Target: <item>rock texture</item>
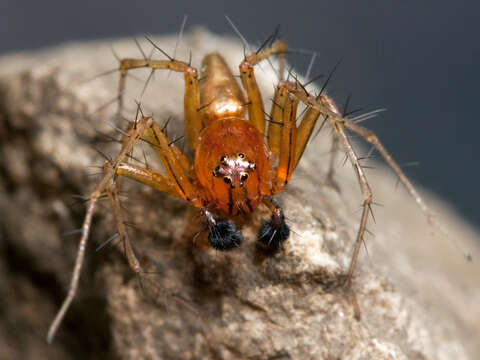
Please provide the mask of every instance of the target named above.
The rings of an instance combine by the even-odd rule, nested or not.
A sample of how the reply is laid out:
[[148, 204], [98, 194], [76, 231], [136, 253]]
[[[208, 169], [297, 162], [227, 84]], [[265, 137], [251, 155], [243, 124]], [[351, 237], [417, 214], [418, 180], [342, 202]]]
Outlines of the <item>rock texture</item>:
[[[475, 359], [480, 352], [480, 300], [478, 234], [439, 200], [421, 191], [450, 231], [450, 237], [470, 250], [475, 262], [467, 263], [452, 243], [430, 227], [412, 199], [401, 188], [395, 189], [395, 177], [380, 165], [368, 173], [377, 201], [385, 206], [375, 208], [376, 223], [369, 223], [368, 256], [362, 251], [354, 285], [363, 317], [357, 322], [341, 285], [348, 266], [360, 214], [361, 197], [353, 170], [338, 157], [338, 178], [340, 193], [324, 182], [329, 159], [330, 132], [324, 130], [311, 144], [288, 189], [280, 197], [293, 233], [281, 252], [267, 255], [256, 248], [255, 235], [266, 211], [262, 208], [246, 221], [243, 231], [246, 240], [240, 249], [226, 253], [216, 252], [206, 246], [198, 213], [183, 202], [126, 181], [124, 200], [130, 222], [137, 224], [130, 231], [137, 254], [151, 274], [140, 283], [130, 270], [119, 247], [107, 247], [97, 253], [93, 250], [115, 231], [108, 201], [98, 206], [78, 295], [52, 345], [45, 345], [46, 330], [65, 294], [73, 266], [78, 236], [64, 234], [81, 226], [85, 206], [71, 194], [89, 194], [96, 180], [94, 164], [101, 166], [104, 161], [95, 148], [114, 157], [119, 144], [102, 142], [107, 134], [119, 137], [112, 126], [115, 106], [101, 107], [116, 96], [117, 74], [92, 79], [98, 74], [117, 66], [109, 50], [110, 44], [123, 57], [141, 57], [132, 40], [115, 40], [99, 43], [70, 44], [31, 53], [19, 53], [0, 58], [0, 297], [0, 358], [45, 358], [204, 359], [213, 357], [212, 348], [224, 359]], [[183, 75], [158, 72], [142, 99], [145, 110], [163, 123], [170, 115], [169, 134], [171, 138], [182, 135]], [[235, 70], [244, 53], [236, 41], [199, 30], [185, 37], [176, 57], [186, 59], [191, 48], [196, 67], [204, 54], [216, 50], [222, 52]], [[137, 71], [127, 85], [126, 106], [133, 111], [148, 72]], [[276, 78], [267, 63], [257, 72], [267, 104]], [[155, 38], [155, 42], [172, 55], [176, 37]], [[150, 166], [160, 169], [153, 156], [146, 151]]]

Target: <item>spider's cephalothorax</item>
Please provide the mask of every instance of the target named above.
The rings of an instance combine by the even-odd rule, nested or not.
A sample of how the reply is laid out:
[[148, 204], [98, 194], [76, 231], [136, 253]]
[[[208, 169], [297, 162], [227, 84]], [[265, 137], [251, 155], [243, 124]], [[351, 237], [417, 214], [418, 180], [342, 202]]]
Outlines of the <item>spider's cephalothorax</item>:
[[[198, 191], [202, 200], [203, 211], [209, 226], [209, 242], [215, 249], [226, 250], [239, 246], [242, 236], [235, 226], [232, 217], [253, 212], [261, 201], [269, 202], [274, 206], [270, 197], [273, 193], [274, 173], [271, 160], [271, 154], [263, 136], [264, 125], [260, 128], [245, 118], [246, 103], [242, 92], [225, 62], [219, 54], [214, 53], [206, 56], [203, 62], [201, 77], [205, 79], [200, 85], [200, 98], [203, 105], [201, 115], [206, 126], [200, 131], [198, 138], [194, 139], [195, 161], [194, 167], [199, 185]], [[267, 246], [278, 248], [288, 236], [289, 232], [281, 209], [273, 214], [271, 221], [265, 223], [258, 237], [263, 240], [268, 233], [269, 239], [262, 242]]]
[[215, 121], [202, 131], [195, 152], [195, 171], [198, 181], [201, 185], [201, 196], [203, 200], [203, 206], [223, 217], [229, 217], [252, 212], [268, 191], [269, 161], [269, 154], [262, 137], [254, 127], [244, 120], [230, 118]]

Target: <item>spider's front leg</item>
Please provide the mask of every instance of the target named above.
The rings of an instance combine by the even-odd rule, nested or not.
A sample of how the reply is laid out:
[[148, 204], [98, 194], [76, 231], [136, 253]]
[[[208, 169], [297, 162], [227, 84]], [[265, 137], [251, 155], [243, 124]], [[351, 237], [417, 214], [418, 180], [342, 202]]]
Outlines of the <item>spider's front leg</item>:
[[[194, 206], [201, 209], [201, 212], [207, 223], [209, 230], [208, 240], [212, 247], [218, 250], [229, 250], [240, 246], [242, 240], [242, 236], [232, 220], [222, 220], [217, 218], [207, 209], [203, 205], [197, 193], [195, 186], [191, 183], [186, 174], [192, 166], [188, 160], [175, 145], [169, 142], [165, 134], [157, 123], [153, 122], [145, 131], [142, 137], [152, 148], [157, 154], [161, 160], [167, 176], [145, 168], [126, 163], [119, 164], [116, 174], [127, 177], [174, 196], [180, 197], [189, 202]], [[129, 260], [133, 257], [133, 251], [126, 256], [130, 264], [135, 265], [137, 262]]]
[[[289, 237], [290, 231], [285, 221], [285, 217], [282, 209], [271, 196], [282, 190], [286, 185], [295, 167], [295, 149], [296, 129], [295, 120], [298, 101], [291, 101], [286, 89], [279, 86], [276, 91], [274, 100], [271, 112], [271, 120], [268, 129], [268, 140], [270, 150], [275, 154], [279, 154], [279, 161], [269, 194], [265, 194], [262, 201], [272, 213], [271, 220], [263, 221], [258, 234], [258, 240], [261, 246], [268, 249], [277, 250], [285, 240]], [[265, 134], [266, 124], [262, 97], [254, 73], [254, 68], [257, 64], [273, 55], [279, 55], [281, 67], [283, 63], [283, 56], [287, 50], [287, 44], [281, 40], [268, 47], [251, 54], [244, 59], [239, 67], [242, 83], [248, 99], [247, 103], [250, 122], [254, 125], [261, 134]], [[280, 68], [280, 78], [284, 70]]]
[[263, 100], [254, 75], [254, 66], [273, 55], [283, 55], [287, 50], [287, 44], [281, 40], [268, 47], [260, 52], [256, 52], [246, 57], [239, 66], [241, 81], [247, 95], [247, 101], [249, 120], [257, 129], [262, 135], [265, 133], [266, 122], [265, 121], [265, 114], [263, 106]]
[[289, 236], [290, 230], [285, 221], [285, 217], [283, 211], [279, 205], [273, 200], [272, 195], [279, 193], [285, 188], [296, 166], [295, 158], [297, 139], [296, 117], [298, 102], [289, 95], [282, 83], [281, 83], [276, 90], [271, 112], [271, 122], [269, 126], [269, 143], [271, 151], [278, 156], [278, 161], [275, 176], [272, 182], [271, 194], [263, 199], [263, 203], [267, 206], [272, 213], [270, 220], [263, 221], [258, 236], [258, 240], [262, 246], [276, 251]]
[[[296, 124], [296, 117], [299, 100], [295, 95], [291, 95], [291, 89], [297, 88], [298, 84], [293, 82], [288, 82], [282, 81], [278, 85], [273, 99], [268, 130], [268, 142], [270, 150], [278, 156], [278, 164], [270, 196], [280, 192], [284, 189], [300, 160], [311, 136], [316, 123], [322, 113], [314, 107], [309, 107], [303, 116], [298, 126]], [[269, 197], [263, 201], [272, 212], [272, 217], [270, 221], [263, 223], [259, 235], [259, 240], [263, 243], [278, 248], [282, 242], [288, 238], [289, 232], [288, 226], [285, 223], [283, 212], [279, 206]]]

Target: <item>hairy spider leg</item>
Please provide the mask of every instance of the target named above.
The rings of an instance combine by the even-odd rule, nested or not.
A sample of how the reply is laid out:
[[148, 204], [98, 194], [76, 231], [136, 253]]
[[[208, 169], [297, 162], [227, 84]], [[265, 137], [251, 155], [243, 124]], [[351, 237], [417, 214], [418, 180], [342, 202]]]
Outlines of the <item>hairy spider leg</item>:
[[[146, 281], [154, 291], [162, 296], [166, 295], [175, 300], [194, 314], [201, 320], [204, 334], [208, 347], [212, 355], [216, 359], [221, 359], [219, 351], [219, 346], [214, 337], [212, 337], [212, 331], [208, 322], [201, 314], [197, 308], [179, 294], [163, 287], [159, 286], [159, 284], [145, 276], [145, 272], [136, 256], [127, 233], [125, 223], [121, 211], [120, 199], [118, 192], [118, 181], [114, 181], [106, 190], [107, 194], [111, 202], [117, 229], [121, 239], [123, 240], [125, 256], [127, 259], [129, 266], [142, 281]], [[165, 191], [160, 189], [159, 184], [168, 183], [168, 179], [156, 180], [152, 182], [150, 178], [145, 174], [147, 182], [141, 180], [141, 182], [161, 191]], [[118, 176], [125, 171], [117, 171]], [[125, 173], [125, 176], [130, 177], [131, 173]], [[170, 195], [179, 196], [179, 194], [175, 193]], [[120, 164], [118, 170], [125, 164]], [[143, 169], [136, 168], [136, 171]], [[152, 172], [154, 174], [160, 174]]]
[[[277, 249], [288, 237], [290, 232], [285, 222], [285, 218], [282, 210], [274, 201], [271, 196], [282, 191], [287, 184], [304, 151], [320, 113], [317, 109], [309, 108], [303, 117], [297, 130], [296, 118], [299, 99], [291, 96], [284, 81], [280, 81], [276, 89], [271, 109], [270, 120], [268, 127], [268, 144], [271, 151], [278, 156], [278, 162], [270, 193], [265, 195], [263, 202], [270, 210], [272, 214], [270, 221], [262, 223], [258, 236], [260, 243], [270, 248]], [[254, 65], [274, 54], [281, 55], [280, 63], [283, 64], [283, 56], [287, 49], [286, 43], [280, 41], [267, 48], [263, 52], [254, 53], [246, 57], [239, 67], [243, 86], [247, 94], [248, 102], [249, 121], [254, 125], [261, 134], [265, 134], [266, 120], [262, 98], [254, 74]]]
[[284, 103], [284, 106], [282, 112], [282, 127], [280, 133], [280, 139], [276, 177], [273, 185], [272, 194], [277, 194], [283, 190], [287, 184], [295, 168], [295, 157], [296, 135], [296, 115], [298, 104], [298, 100], [288, 95]]
[[[185, 83], [184, 108], [185, 124], [186, 138], [191, 149], [195, 148], [198, 135], [203, 127], [202, 118], [200, 111], [200, 94], [198, 77], [198, 73], [195, 68], [184, 62], [169, 57], [169, 60], [134, 59], [130, 58], [121, 59], [119, 65], [120, 77], [118, 91], [118, 106], [117, 113], [121, 114], [123, 107], [123, 97], [128, 70], [140, 68], [149, 68], [153, 71], [160, 69], [184, 73]], [[152, 43], [158, 49], [166, 55], [162, 50]]]
[[[296, 117], [299, 98], [290, 95], [289, 87], [297, 87], [297, 83], [280, 81], [275, 92], [270, 115], [270, 121], [268, 127], [268, 142], [270, 150], [279, 157], [275, 176], [269, 196], [263, 201], [272, 212], [272, 221], [263, 223], [259, 233], [259, 241], [273, 243], [275, 247], [287, 238], [289, 232], [284, 220], [283, 212], [279, 206], [273, 202], [271, 195], [277, 194], [282, 191], [287, 184], [302, 155], [311, 136], [316, 123], [322, 112], [313, 107], [309, 107], [303, 116], [298, 127], [296, 125]], [[288, 50], [285, 42], [280, 41], [260, 52], [248, 55], [239, 66], [242, 83], [248, 98], [249, 121], [257, 128], [260, 133], [264, 135], [266, 124], [262, 98], [254, 74], [254, 65], [274, 54], [282, 56]], [[280, 58], [281, 65], [284, 60]]]
[[87, 211], [84, 220], [74, 268], [67, 295], [61, 307], [57, 313], [49, 329], [47, 336], [47, 342], [51, 343], [60, 324], [64, 316], [77, 292], [80, 275], [84, 259], [87, 242], [95, 207], [98, 200], [114, 177], [119, 164], [125, 161], [128, 155], [132, 150], [134, 146], [140, 139], [140, 134], [147, 128], [148, 123], [152, 121], [150, 118], [143, 118], [136, 124], [136, 128], [129, 131], [129, 139], [124, 144], [117, 158], [111, 163], [107, 162], [104, 166], [104, 173], [101, 179], [94, 189], [89, 198], [87, 206]]
[[283, 86], [277, 85], [272, 102], [270, 113], [270, 119], [268, 123], [268, 136], [267, 134], [269, 150], [273, 153], [277, 155], [280, 151], [281, 133], [283, 125], [283, 114], [285, 107], [286, 100], [289, 95], [288, 90]]
[[280, 41], [275, 43], [271, 46], [266, 48], [262, 51], [257, 53], [253, 53], [246, 57], [241, 63], [239, 67], [241, 79], [242, 83], [247, 95], [247, 105], [249, 117], [249, 121], [254, 125], [261, 134], [265, 134], [266, 123], [262, 97], [255, 78], [254, 70], [254, 66], [263, 60], [266, 59], [272, 55], [279, 54], [284, 54], [287, 50], [287, 43]]
[[153, 188], [158, 191], [163, 192], [175, 197], [181, 197], [180, 195], [171, 182], [162, 174], [154, 171], [150, 169], [139, 166], [133, 165], [129, 163], [121, 163], [118, 167], [116, 174], [122, 176], [129, 178], [142, 183]]
[[[328, 117], [320, 112], [317, 108], [309, 106], [304, 115], [297, 129], [297, 143], [295, 157], [295, 163], [297, 166], [304, 152], [315, 127], [316, 123], [321, 116], [322, 120], [322, 123], [318, 131], [320, 131]], [[335, 176], [335, 163], [337, 156], [339, 144], [339, 139], [335, 135], [332, 140], [330, 155], [329, 168], [327, 175], [327, 179], [330, 185], [332, 185], [338, 192], [340, 189], [334, 178]], [[288, 92], [287, 87], [291, 88], [295, 88], [299, 86], [299, 84], [294, 82], [289, 82], [288, 86], [284, 85], [281, 88], [282, 90], [279, 96], [284, 97], [284, 93]], [[280, 99], [276, 99], [274, 104], [281, 101], [281, 97]], [[319, 98], [322, 93], [320, 93]]]
[[[296, 124], [296, 117], [299, 100], [298, 98], [290, 94], [289, 88], [295, 88], [300, 85], [298, 83], [281, 81], [277, 86], [272, 104], [271, 113], [271, 119], [268, 129], [268, 140], [271, 151], [279, 156], [276, 177], [272, 190], [272, 195], [281, 192], [288, 182], [292, 174], [299, 162], [314, 129], [315, 125], [321, 114], [319, 110], [310, 106], [302, 117], [298, 126]], [[270, 197], [266, 197], [263, 201], [272, 212], [272, 217], [270, 223], [263, 222], [259, 234], [259, 240], [263, 243], [273, 244], [274, 247], [279, 247], [278, 239], [287, 238], [289, 233], [288, 227], [285, 225], [283, 212], [279, 206]], [[352, 301], [355, 305], [357, 303], [352, 295]], [[326, 117], [323, 116], [325, 122]]]
[[363, 209], [354, 249], [345, 284], [347, 288], [352, 288], [352, 280], [356, 267], [359, 253], [361, 245], [364, 241], [363, 237], [366, 230], [366, 226], [373, 199], [372, 192], [363, 169], [348, 137], [346, 131], [347, 129], [358, 134], [367, 142], [373, 145], [382, 156], [395, 173], [408, 192], [418, 205], [427, 218], [427, 221], [432, 225], [436, 225], [435, 216], [427, 206], [407, 177], [373, 132], [357, 124], [349, 118], [342, 116], [333, 100], [324, 94], [319, 94], [316, 98], [308, 93], [302, 88], [298, 86], [293, 86], [289, 84], [288, 88], [289, 92], [295, 96], [308, 106], [319, 111], [322, 115], [327, 117], [346, 153], [356, 173], [364, 200], [362, 205]]
[[[300, 86], [298, 83], [282, 81], [277, 86], [272, 103], [268, 133], [268, 142], [270, 150], [274, 153], [281, 154], [282, 135], [286, 105], [289, 101], [290, 94], [292, 90]], [[295, 139], [290, 143], [294, 150], [293, 158], [294, 170], [298, 164], [305, 150], [314, 128], [320, 116], [324, 121], [328, 118], [316, 108], [309, 106], [303, 115], [298, 126], [294, 129], [295, 135]], [[293, 104], [293, 111], [292, 115], [296, 115], [296, 110], [298, 105], [298, 101]], [[295, 119], [293, 116], [289, 124], [295, 125]], [[332, 145], [332, 152], [336, 147], [336, 145]], [[288, 130], [285, 135], [288, 136]], [[282, 141], [285, 143], [286, 138]]]
[[153, 121], [143, 134], [141, 138], [151, 145], [161, 160], [168, 177], [169, 182], [173, 184], [174, 187], [182, 198], [196, 207], [201, 207], [202, 203], [198, 197], [195, 187], [188, 178], [187, 174], [187, 170], [190, 169], [190, 164], [186, 158], [175, 145], [169, 142], [166, 136], [158, 124]]
[[268, 139], [270, 150], [279, 155], [279, 167], [276, 187], [273, 194], [282, 191], [299, 162], [310, 139], [317, 121], [321, 116], [324, 121], [328, 118], [317, 109], [309, 106], [303, 115], [297, 127], [296, 124], [296, 116], [299, 99], [295, 96], [291, 95], [292, 89], [301, 88], [298, 83], [282, 81], [277, 86], [272, 104], [268, 134]]
[[139, 262], [135, 254], [127, 232], [125, 222], [123, 216], [121, 212], [121, 208], [118, 191], [117, 182], [113, 181], [110, 185], [106, 187], [106, 192], [111, 203], [113, 211], [115, 221], [118, 233], [121, 240], [124, 246], [124, 253], [127, 260], [130, 268], [138, 275], [145, 273]]
[[[76, 259], [68, 294], [50, 327], [47, 337], [47, 342], [51, 342], [64, 316], [77, 292], [79, 279], [84, 259], [87, 242], [94, 210], [97, 201], [105, 190], [112, 203], [118, 231], [124, 241], [125, 253], [129, 264], [133, 271], [138, 274], [143, 272], [131, 246], [119, 208], [117, 189], [112, 184], [116, 175], [126, 176], [157, 189], [182, 198], [197, 207], [201, 207], [201, 203], [197, 197], [196, 192], [192, 184], [188, 179], [185, 172], [186, 160], [174, 144], [170, 144], [159, 126], [152, 118], [145, 117], [133, 124], [122, 141], [123, 145], [119, 154], [113, 162], [104, 164], [104, 174], [90, 196], [84, 221]], [[147, 169], [133, 166], [127, 163], [128, 154], [132, 151], [134, 146], [141, 138], [150, 144], [159, 156], [167, 173], [167, 177]]]
[[[187, 173], [191, 167], [190, 163], [185, 156], [173, 143], [169, 142], [164, 132], [153, 119], [143, 131], [140, 138], [150, 145], [160, 159], [166, 172], [166, 176], [147, 168], [136, 166], [126, 162], [122, 162], [117, 166], [116, 175], [124, 176], [149, 186], [157, 190], [183, 199], [189, 202], [194, 206], [201, 207], [201, 203], [197, 195], [195, 187], [188, 178]], [[135, 127], [134, 123], [131, 127]]]

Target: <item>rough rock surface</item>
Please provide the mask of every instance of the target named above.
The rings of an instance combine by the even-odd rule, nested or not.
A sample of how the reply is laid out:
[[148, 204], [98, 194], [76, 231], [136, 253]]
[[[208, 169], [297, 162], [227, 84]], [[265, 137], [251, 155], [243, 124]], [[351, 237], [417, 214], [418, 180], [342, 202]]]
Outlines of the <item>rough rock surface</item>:
[[[385, 206], [375, 208], [376, 223], [368, 224], [375, 236], [367, 236], [368, 256], [362, 251], [354, 285], [362, 313], [362, 321], [356, 321], [341, 284], [348, 266], [360, 214], [361, 197], [353, 170], [339, 158], [337, 179], [341, 190], [340, 194], [324, 181], [329, 159], [330, 132], [324, 131], [310, 145], [287, 190], [280, 197], [293, 233], [281, 253], [264, 255], [255, 245], [255, 234], [266, 211], [262, 208], [246, 221], [243, 231], [246, 240], [240, 249], [222, 254], [205, 246], [205, 236], [195, 236], [203, 227], [197, 212], [181, 201], [128, 182], [124, 182], [129, 220], [137, 225], [130, 232], [137, 254], [151, 274], [141, 287], [116, 246], [95, 253], [94, 249], [115, 232], [108, 201], [98, 206], [78, 294], [52, 346], [44, 344], [46, 331], [65, 294], [73, 266], [78, 237], [61, 235], [81, 225], [85, 207], [72, 198], [72, 194], [88, 194], [96, 180], [94, 166], [104, 161], [94, 147], [114, 157], [119, 144], [103, 143], [98, 131], [117, 136], [111, 125], [115, 106], [101, 107], [115, 97], [118, 78], [115, 74], [90, 80], [96, 75], [117, 66], [108, 48], [111, 44], [122, 57], [141, 56], [131, 40], [105, 42], [72, 44], [30, 53], [19, 53], [0, 58], [0, 257], [0, 358], [49, 358], [201, 359], [212, 357], [208, 342], [226, 359], [474, 359], [480, 352], [480, 300], [478, 234], [439, 200], [427, 195], [427, 200], [450, 230], [450, 237], [466, 245], [475, 260], [469, 264], [455, 247], [431, 228], [413, 200], [401, 188], [395, 189], [395, 177], [380, 165], [368, 174], [377, 201]], [[173, 116], [168, 128], [170, 137], [182, 135], [183, 75], [157, 72], [142, 100], [145, 110], [161, 122]], [[185, 38], [176, 56], [187, 60], [191, 48], [196, 67], [205, 53], [218, 49], [235, 69], [242, 58], [242, 47], [235, 41], [198, 30]], [[266, 64], [257, 72], [266, 100], [270, 99], [275, 78]], [[126, 105], [133, 110], [133, 99], [138, 99], [144, 82], [128, 79]], [[175, 37], [156, 38], [157, 43], [169, 53], [173, 53]], [[159, 164], [147, 153], [152, 168]], [[146, 77], [149, 71], [137, 71], [135, 75]]]

